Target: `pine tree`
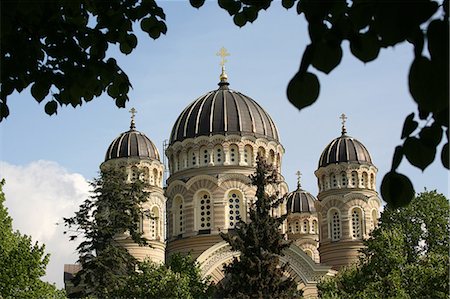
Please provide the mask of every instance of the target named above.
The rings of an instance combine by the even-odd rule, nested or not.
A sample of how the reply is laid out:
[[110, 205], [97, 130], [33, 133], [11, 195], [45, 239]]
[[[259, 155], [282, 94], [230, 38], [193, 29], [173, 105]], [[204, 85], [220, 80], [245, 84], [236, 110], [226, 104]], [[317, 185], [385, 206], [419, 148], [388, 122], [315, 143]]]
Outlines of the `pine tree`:
[[219, 289], [220, 296], [234, 298], [295, 298], [301, 296], [301, 292], [297, 291], [297, 285], [293, 279], [284, 276], [288, 264], [280, 265], [279, 257], [283, 255], [283, 250], [290, 245], [279, 230], [286, 216], [276, 217], [271, 217], [271, 210], [281, 204], [281, 199], [277, 199], [277, 194], [269, 196], [265, 191], [266, 185], [278, 183], [278, 173], [258, 155], [256, 173], [250, 176], [253, 185], [257, 187], [256, 194], [257, 201], [250, 207], [248, 223], [240, 221], [233, 232], [221, 235], [224, 240], [228, 242], [233, 250], [240, 252], [240, 256], [236, 258], [228, 265], [224, 265], [225, 277]]
[[142, 216], [141, 204], [147, 200], [149, 193], [145, 191], [147, 184], [140, 180], [128, 181], [126, 170], [122, 168], [111, 167], [102, 170], [99, 177], [92, 182], [93, 194], [90, 198], [86, 199], [72, 218], [64, 219], [66, 226], [70, 229], [75, 228], [75, 233], [70, 236], [71, 241], [80, 237], [84, 239], [77, 248], [82, 269], [78, 272], [73, 281], [76, 286], [80, 285], [80, 292], [73, 296], [92, 296], [102, 298], [109, 298], [116, 290], [125, 286], [128, 276], [135, 272], [138, 262], [127, 250], [119, 245], [115, 238], [118, 234], [129, 233], [133, 241], [139, 245], [148, 246], [147, 241], [142, 235], [140, 228], [140, 220]]

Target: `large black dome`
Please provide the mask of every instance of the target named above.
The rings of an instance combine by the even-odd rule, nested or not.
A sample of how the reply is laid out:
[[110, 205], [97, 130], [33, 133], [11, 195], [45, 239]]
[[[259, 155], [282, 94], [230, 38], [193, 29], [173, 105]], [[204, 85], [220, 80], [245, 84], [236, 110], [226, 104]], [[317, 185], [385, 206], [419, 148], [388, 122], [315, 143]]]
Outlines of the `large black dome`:
[[368, 151], [364, 145], [358, 140], [343, 133], [341, 136], [335, 139], [328, 144], [322, 153], [319, 160], [318, 167], [324, 167], [328, 165], [333, 164], [344, 162], [351, 162], [363, 164], [372, 164], [372, 160]]
[[152, 159], [160, 161], [160, 157], [158, 151], [156, 147], [150, 139], [144, 134], [134, 129], [134, 123], [133, 121], [130, 130], [119, 135], [109, 146], [105, 156], [105, 161], [118, 158], [136, 157], [141, 158], [145, 158]]
[[251, 136], [267, 138], [267, 139], [279, 141], [279, 137], [277, 129], [269, 114], [258, 104], [251, 98], [241, 93], [228, 88], [228, 83], [219, 83], [220, 87], [217, 90], [211, 91], [198, 98], [185, 108], [176, 121], [173, 127], [170, 139], [170, 144], [189, 138], [201, 136], [208, 136], [216, 134], [235, 134], [243, 136]]

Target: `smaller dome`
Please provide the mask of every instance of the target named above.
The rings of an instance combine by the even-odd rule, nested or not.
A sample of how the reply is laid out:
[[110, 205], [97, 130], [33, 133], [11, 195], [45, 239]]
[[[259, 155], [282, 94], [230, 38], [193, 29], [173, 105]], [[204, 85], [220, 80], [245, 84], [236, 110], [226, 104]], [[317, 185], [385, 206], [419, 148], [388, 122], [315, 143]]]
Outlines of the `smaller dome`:
[[319, 160], [318, 167], [323, 167], [327, 166], [331, 164], [335, 164], [343, 162], [351, 162], [363, 164], [372, 164], [372, 160], [368, 151], [362, 143], [356, 139], [345, 134], [335, 139], [328, 144], [322, 153]]
[[296, 190], [288, 193], [287, 198], [287, 214], [296, 213], [315, 213], [316, 211], [314, 203], [317, 199], [313, 195], [306, 191], [302, 189], [299, 185]]
[[112, 159], [133, 157], [144, 158], [152, 159], [160, 161], [159, 153], [156, 147], [153, 143], [145, 134], [138, 131], [135, 128], [134, 117], [131, 122], [130, 130], [119, 135], [109, 146], [105, 156], [105, 162]]

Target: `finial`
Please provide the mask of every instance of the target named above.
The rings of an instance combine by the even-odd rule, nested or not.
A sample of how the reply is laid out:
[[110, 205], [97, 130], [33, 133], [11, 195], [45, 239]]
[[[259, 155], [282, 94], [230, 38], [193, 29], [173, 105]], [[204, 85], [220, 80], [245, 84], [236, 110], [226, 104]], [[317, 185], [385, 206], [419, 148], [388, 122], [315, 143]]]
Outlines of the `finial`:
[[227, 61], [226, 57], [230, 55], [224, 47], [222, 47], [216, 54], [216, 55], [221, 57], [221, 61], [220, 64], [221, 66], [220, 83], [228, 83], [227, 81], [228, 77], [225, 71], [225, 64]]
[[347, 133], [345, 125], [345, 123], [347, 119], [346, 115], [343, 112], [340, 117], [340, 118], [342, 121], [342, 129], [341, 134], [344, 135]]
[[302, 173], [299, 171], [298, 170], [295, 174], [297, 175], [297, 188], [300, 188], [301, 186], [301, 177]]
[[135, 129], [135, 115], [137, 112], [137, 111], [134, 107], [129, 110], [129, 111], [131, 114], [131, 122], [130, 129], [133, 130]]

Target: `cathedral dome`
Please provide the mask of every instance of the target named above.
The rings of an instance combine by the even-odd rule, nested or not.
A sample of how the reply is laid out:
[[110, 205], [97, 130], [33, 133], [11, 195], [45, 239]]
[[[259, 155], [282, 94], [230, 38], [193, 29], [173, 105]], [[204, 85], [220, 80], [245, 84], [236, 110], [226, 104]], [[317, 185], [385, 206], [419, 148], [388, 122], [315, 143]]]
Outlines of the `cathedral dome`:
[[130, 130], [122, 133], [115, 139], [113, 141], [108, 148], [105, 157], [105, 161], [118, 158], [126, 158], [130, 157], [145, 158], [152, 159], [160, 161], [159, 153], [156, 147], [153, 143], [145, 134], [140, 132], [135, 129], [134, 119], [132, 118]]
[[316, 211], [314, 203], [316, 199], [313, 195], [306, 191], [302, 189], [298, 185], [297, 189], [291, 192], [287, 196], [287, 214], [296, 213], [315, 213]]
[[207, 93], [198, 98], [185, 108], [176, 121], [171, 133], [170, 140], [170, 144], [190, 138], [194, 138], [200, 136], [209, 136], [217, 134], [229, 135], [234, 134], [244, 136], [252, 136], [265, 138], [279, 142], [279, 137], [277, 129], [269, 114], [257, 103], [249, 97], [237, 91], [232, 90], [228, 88], [228, 82], [220, 82], [218, 89]]
[[341, 136], [335, 139], [328, 144], [322, 153], [319, 160], [318, 167], [323, 167], [327, 166], [331, 164], [337, 164], [343, 162], [349, 162], [363, 164], [372, 164], [372, 160], [368, 151], [362, 143], [356, 139], [347, 135], [345, 126], [345, 122], [346, 116], [343, 114], [341, 117], [343, 121], [342, 124], [342, 129]]

